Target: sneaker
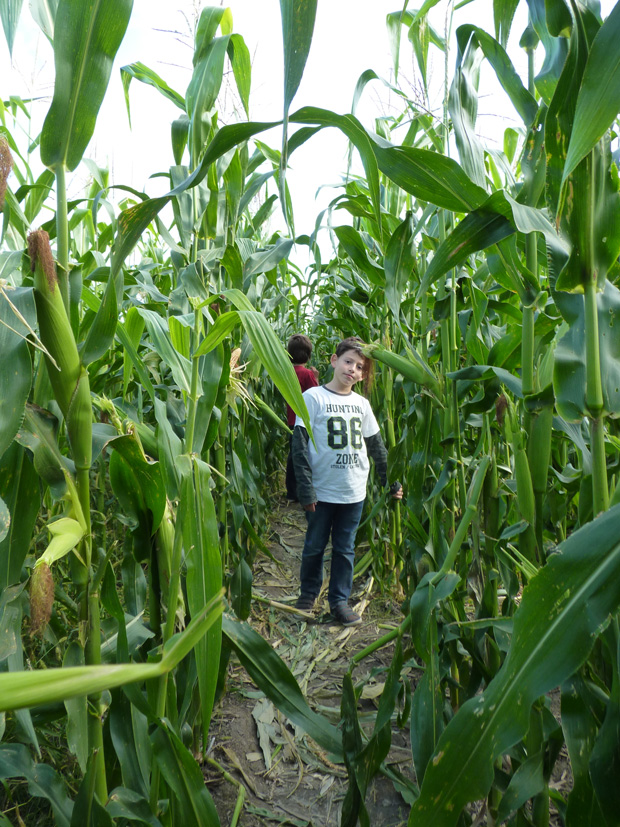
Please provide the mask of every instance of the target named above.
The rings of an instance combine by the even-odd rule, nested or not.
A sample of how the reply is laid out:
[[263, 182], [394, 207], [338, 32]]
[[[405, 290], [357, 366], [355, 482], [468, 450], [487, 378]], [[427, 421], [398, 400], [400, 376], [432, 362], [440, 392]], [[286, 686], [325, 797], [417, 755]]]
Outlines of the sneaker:
[[362, 620], [360, 616], [356, 613], [345, 603], [341, 603], [331, 608], [331, 614], [337, 622], [344, 626], [351, 626], [361, 624]]
[[315, 598], [311, 596], [301, 594], [297, 600], [296, 604], [296, 608], [302, 611], [309, 612], [313, 610], [315, 602]]

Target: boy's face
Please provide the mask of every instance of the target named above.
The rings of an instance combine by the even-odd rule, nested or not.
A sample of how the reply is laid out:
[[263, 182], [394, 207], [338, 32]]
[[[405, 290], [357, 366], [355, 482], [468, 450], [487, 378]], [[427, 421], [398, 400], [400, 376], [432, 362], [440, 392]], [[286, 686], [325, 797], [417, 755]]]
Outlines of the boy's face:
[[364, 377], [366, 358], [354, 350], [347, 350], [338, 357], [335, 353], [331, 357], [331, 365], [334, 371], [333, 381], [341, 388], [341, 392], [349, 393], [354, 385]]

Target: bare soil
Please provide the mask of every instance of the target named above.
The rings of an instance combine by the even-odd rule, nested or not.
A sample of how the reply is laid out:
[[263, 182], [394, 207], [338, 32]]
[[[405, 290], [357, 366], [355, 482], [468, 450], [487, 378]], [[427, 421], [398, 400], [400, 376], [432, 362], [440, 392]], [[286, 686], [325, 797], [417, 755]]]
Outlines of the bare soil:
[[[216, 764], [205, 765], [205, 778], [224, 827], [230, 825], [243, 786], [244, 803], [237, 823], [241, 827], [271, 827], [278, 824], [300, 827], [337, 827], [348, 784], [345, 767], [334, 763], [308, 736], [282, 716], [253, 683], [234, 657], [230, 663], [226, 692], [213, 717], [210, 756]], [[330, 619], [326, 598], [322, 594], [314, 622], [272, 604], [293, 607], [298, 593], [298, 574], [306, 522], [300, 507], [283, 502], [273, 517], [269, 547], [274, 559], [258, 556], [254, 568], [254, 599], [249, 623], [271, 644], [295, 676], [310, 706], [337, 725], [340, 719], [340, 701], [343, 676], [349, 668], [350, 658], [400, 622], [402, 615], [395, 601], [377, 594], [371, 576], [356, 577], [351, 603], [363, 617], [363, 624], [345, 629]], [[362, 728], [370, 727], [385, 678], [383, 672], [391, 663], [394, 648], [391, 643], [363, 660], [353, 672], [354, 684], [364, 683], [358, 711]], [[370, 785], [365, 802], [373, 827], [405, 827], [410, 809], [389, 779], [378, 775]], [[394, 724], [391, 749], [386, 762], [408, 778], [413, 778], [408, 726], [402, 731]], [[552, 785], [566, 796], [573, 781], [565, 747], [555, 766]], [[471, 809], [475, 826], [488, 824], [482, 804]], [[560, 827], [563, 823], [552, 806], [551, 827]], [[552, 697], [552, 711], [559, 716], [559, 695]], [[410, 677], [414, 686], [422, 673], [412, 668]]]

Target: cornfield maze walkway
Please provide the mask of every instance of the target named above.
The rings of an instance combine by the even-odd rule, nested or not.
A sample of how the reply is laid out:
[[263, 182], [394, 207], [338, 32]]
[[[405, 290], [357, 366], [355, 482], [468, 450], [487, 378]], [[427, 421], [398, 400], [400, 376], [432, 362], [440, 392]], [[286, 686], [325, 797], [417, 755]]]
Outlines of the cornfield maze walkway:
[[[240, 827], [269, 827], [282, 823], [296, 827], [337, 827], [340, 823], [340, 812], [348, 785], [345, 766], [334, 763], [314, 741], [282, 715], [254, 684], [234, 656], [229, 664], [226, 693], [214, 713], [208, 754], [220, 767], [208, 763], [204, 768], [206, 781], [216, 805], [223, 827], [230, 825], [241, 785], [245, 786], [245, 801], [239, 823]], [[355, 579], [351, 604], [364, 617], [361, 625], [345, 629], [330, 619], [325, 591], [321, 594], [313, 622], [291, 610], [298, 594], [298, 574], [306, 522], [301, 508], [282, 500], [272, 517], [268, 544], [273, 560], [259, 553], [255, 559], [252, 609], [249, 622], [270, 643], [291, 670], [310, 706], [338, 726], [343, 677], [353, 656], [400, 622], [402, 615], [396, 601], [380, 594], [367, 573]], [[358, 710], [361, 726], [369, 735], [394, 649], [392, 643], [362, 661], [353, 672], [354, 685], [363, 684]], [[365, 802], [374, 827], [405, 827], [410, 808], [387, 778], [378, 775], [370, 784]], [[409, 737], [409, 722], [402, 730], [393, 722], [391, 750], [385, 762], [410, 779], [413, 773]], [[555, 764], [551, 785], [566, 797], [573, 781], [565, 746]], [[479, 801], [469, 809], [476, 827], [487, 824], [485, 806]], [[559, 717], [559, 691], [551, 693], [551, 709]], [[422, 672], [414, 667], [408, 669], [413, 689]], [[552, 806], [550, 826], [557, 827], [563, 824]]]

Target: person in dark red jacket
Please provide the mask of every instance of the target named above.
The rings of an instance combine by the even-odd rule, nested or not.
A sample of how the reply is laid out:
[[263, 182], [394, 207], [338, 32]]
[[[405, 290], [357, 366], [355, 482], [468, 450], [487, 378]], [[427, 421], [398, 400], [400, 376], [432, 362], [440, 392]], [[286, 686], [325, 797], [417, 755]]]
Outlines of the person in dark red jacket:
[[[309, 338], [302, 334], [295, 334], [290, 337], [287, 348], [299, 381], [302, 393], [309, 388], [318, 386], [318, 378], [316, 369], [304, 367], [311, 357], [313, 347]], [[297, 502], [297, 489], [294, 468], [289, 444], [289, 451], [286, 469], [286, 484], [287, 498], [292, 501]], [[290, 429], [294, 429], [296, 414], [287, 403], [287, 423]]]

